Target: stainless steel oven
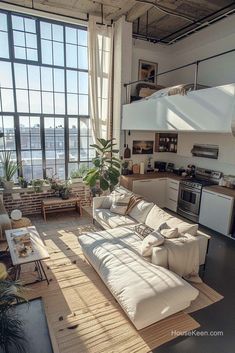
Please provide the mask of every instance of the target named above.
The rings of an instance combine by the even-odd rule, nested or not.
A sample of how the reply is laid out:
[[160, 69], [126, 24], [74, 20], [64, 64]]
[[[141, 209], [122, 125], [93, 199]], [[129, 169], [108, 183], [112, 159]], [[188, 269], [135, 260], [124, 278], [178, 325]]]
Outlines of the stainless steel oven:
[[177, 212], [183, 216], [196, 222], [198, 221], [199, 217], [200, 204], [201, 196], [202, 185], [199, 183], [192, 182], [188, 181], [181, 181], [180, 184], [179, 188], [178, 205]]

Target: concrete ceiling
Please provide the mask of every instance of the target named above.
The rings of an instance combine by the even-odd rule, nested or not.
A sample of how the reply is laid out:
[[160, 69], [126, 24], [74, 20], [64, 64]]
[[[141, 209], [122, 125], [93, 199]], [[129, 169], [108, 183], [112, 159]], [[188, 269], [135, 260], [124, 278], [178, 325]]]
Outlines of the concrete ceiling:
[[235, 12], [235, 1], [227, 0], [132, 0], [32, 0], [10, 0], [4, 2], [8, 3], [22, 5], [28, 7], [33, 7], [38, 9], [74, 17], [87, 19], [87, 14], [99, 16], [103, 13], [103, 19], [107, 21], [116, 20], [121, 16], [125, 14], [127, 21], [133, 22], [133, 36], [157, 42], [170, 44], [206, 26]]

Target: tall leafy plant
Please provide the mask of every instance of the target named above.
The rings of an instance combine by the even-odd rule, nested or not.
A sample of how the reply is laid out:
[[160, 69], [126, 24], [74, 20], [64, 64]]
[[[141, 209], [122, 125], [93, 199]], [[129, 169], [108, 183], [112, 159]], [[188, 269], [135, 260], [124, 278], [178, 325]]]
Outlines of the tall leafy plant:
[[6, 152], [2, 152], [0, 156], [0, 161], [3, 167], [4, 177], [5, 180], [7, 181], [11, 181], [13, 177], [16, 173], [20, 167], [20, 164], [13, 161], [11, 157], [11, 151], [4, 151]]
[[[0, 347], [4, 353], [8, 353], [11, 351], [23, 353], [26, 353], [25, 344], [25, 339], [23, 329], [23, 323], [18, 317], [16, 313], [16, 308], [14, 304], [21, 303], [26, 301], [24, 295], [24, 290], [21, 284], [16, 281], [12, 281], [7, 279], [7, 274], [3, 266], [1, 266], [0, 271], [0, 336]], [[5, 271], [6, 275], [3, 273]]]
[[99, 182], [100, 188], [104, 191], [108, 190], [112, 191], [117, 183], [118, 183], [118, 179], [120, 175], [120, 161], [115, 155], [120, 151], [113, 147], [117, 145], [113, 141], [113, 139], [106, 140], [101, 138], [97, 140], [99, 144], [89, 145], [96, 150], [96, 156], [93, 160], [94, 167], [89, 170], [83, 178], [84, 182], [92, 188]]

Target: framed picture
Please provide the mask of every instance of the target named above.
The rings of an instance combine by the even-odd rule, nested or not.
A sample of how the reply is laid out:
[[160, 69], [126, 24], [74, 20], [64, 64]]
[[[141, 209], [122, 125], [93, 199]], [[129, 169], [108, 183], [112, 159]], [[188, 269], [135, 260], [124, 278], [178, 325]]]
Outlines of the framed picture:
[[153, 154], [153, 151], [154, 141], [133, 141], [133, 146], [132, 153], [135, 154]]
[[[153, 77], [154, 76], [157, 74], [158, 68], [158, 64], [156, 63], [151, 62], [139, 59], [139, 70], [138, 79], [141, 80], [145, 80], [149, 79], [148, 82], [156, 84], [157, 82], [157, 77]], [[148, 78], [152, 77], [151, 79]]]

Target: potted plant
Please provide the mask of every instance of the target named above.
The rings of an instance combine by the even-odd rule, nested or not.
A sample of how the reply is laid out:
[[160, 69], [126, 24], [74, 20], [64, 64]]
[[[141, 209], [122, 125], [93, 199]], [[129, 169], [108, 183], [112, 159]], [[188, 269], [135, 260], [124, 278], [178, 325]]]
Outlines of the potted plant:
[[42, 192], [43, 191], [42, 187], [44, 183], [44, 180], [42, 179], [33, 179], [30, 184], [31, 184], [34, 189], [35, 192], [38, 193]]
[[106, 139], [98, 139], [99, 145], [97, 144], [89, 145], [96, 149], [96, 157], [92, 160], [94, 167], [87, 171], [87, 172], [83, 179], [86, 185], [90, 186], [93, 196], [95, 196], [103, 191], [108, 191], [112, 192], [115, 186], [119, 182], [120, 170], [121, 165], [120, 161], [117, 157], [113, 156], [119, 152], [119, 150], [113, 148], [116, 144], [112, 143], [114, 139], [104, 140]]
[[128, 161], [124, 161], [122, 164], [122, 175], [128, 175], [129, 174], [128, 165], [129, 167], [129, 162]]
[[71, 191], [71, 187], [70, 183], [71, 183], [70, 181], [66, 180], [62, 185], [60, 192], [60, 194], [61, 198], [65, 200], [68, 199], [69, 199], [69, 198]]
[[0, 267], [0, 333], [0, 349], [5, 353], [13, 352], [17, 352], [26, 353], [24, 332], [23, 331], [23, 323], [17, 315], [16, 308], [15, 304], [26, 302], [24, 295], [24, 289], [22, 285], [17, 281], [13, 281], [8, 279], [8, 274], [4, 265], [1, 262]]
[[21, 165], [11, 159], [11, 151], [5, 151], [1, 153], [0, 157], [0, 161], [2, 165], [4, 174], [2, 178], [1, 179], [3, 186], [6, 189], [12, 189], [14, 185], [14, 181], [12, 179], [20, 167]]
[[87, 173], [88, 169], [87, 165], [81, 164], [77, 170], [72, 170], [70, 174], [70, 177], [73, 183], [80, 182], [84, 181], [83, 180], [84, 175]]
[[23, 188], [27, 188], [28, 186], [28, 182], [25, 177], [20, 176], [19, 178], [18, 176], [18, 181], [20, 186]]

